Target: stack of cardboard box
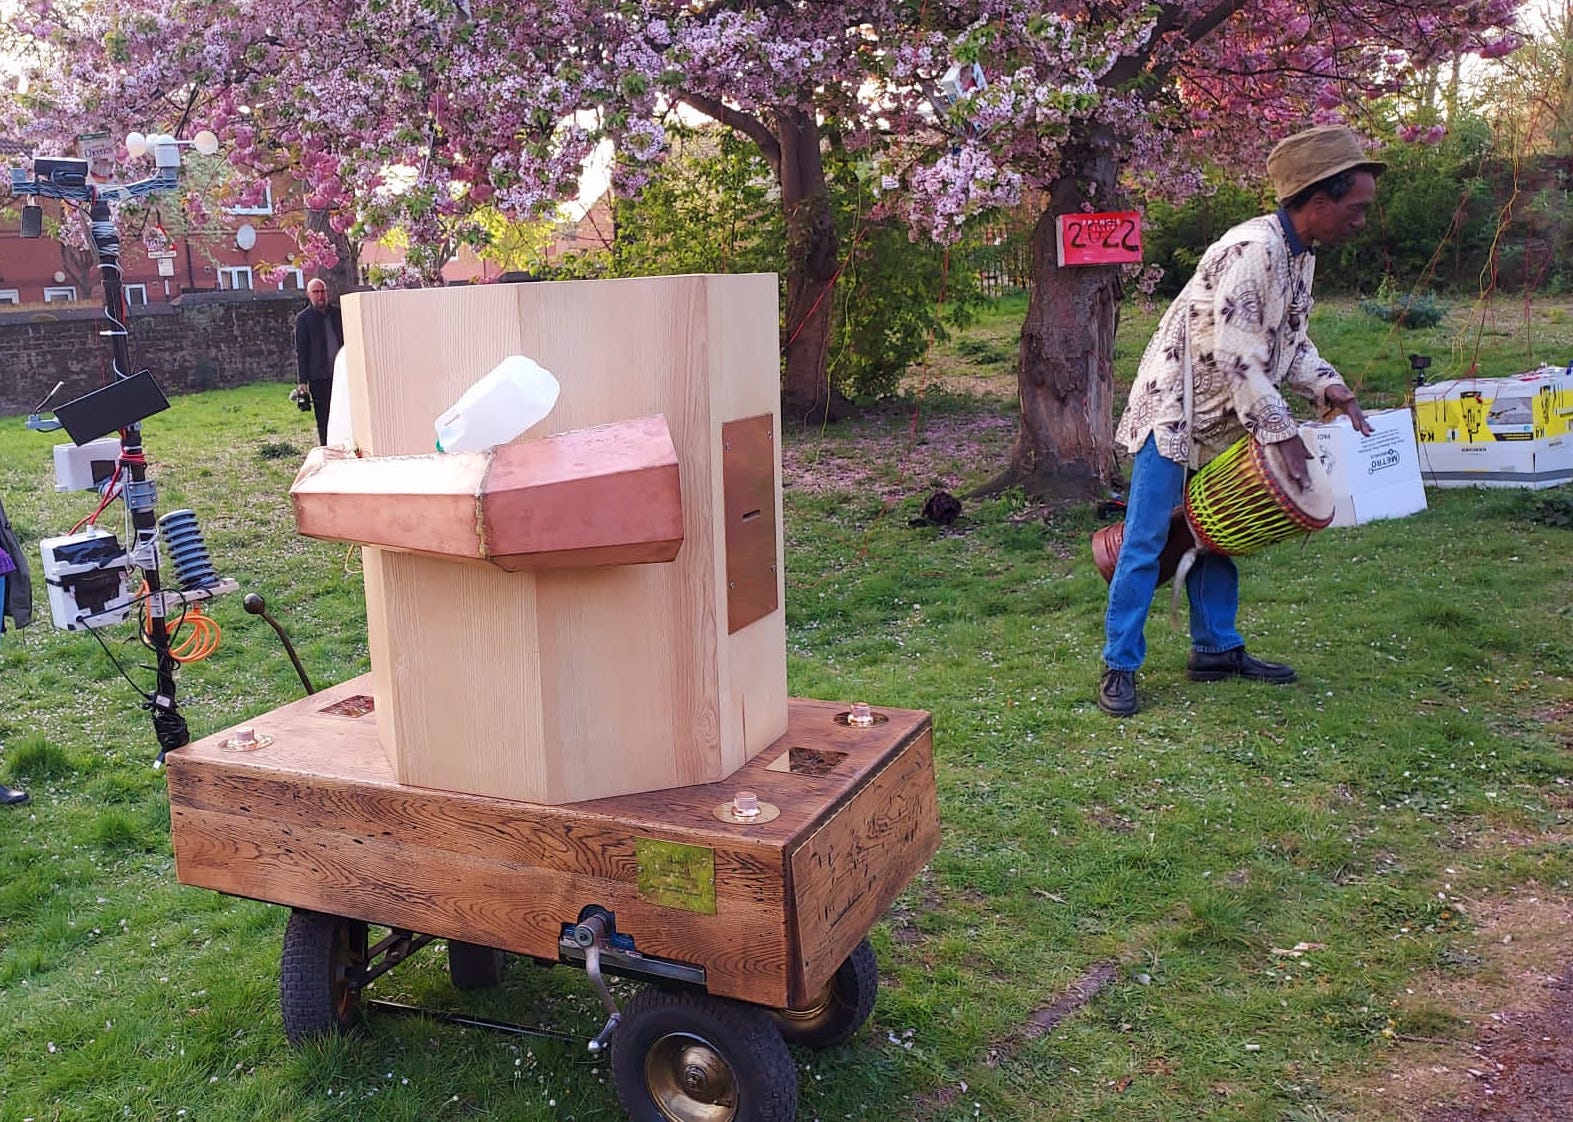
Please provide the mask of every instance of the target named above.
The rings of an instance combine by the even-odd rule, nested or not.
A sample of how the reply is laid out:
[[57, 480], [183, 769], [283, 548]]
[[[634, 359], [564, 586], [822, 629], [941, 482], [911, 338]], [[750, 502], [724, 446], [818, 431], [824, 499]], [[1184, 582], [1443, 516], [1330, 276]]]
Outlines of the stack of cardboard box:
[[1460, 486], [1545, 488], [1573, 482], [1573, 363], [1567, 368], [1547, 366], [1509, 378], [1451, 380], [1417, 388], [1415, 396], [1415, 413], [1422, 473], [1427, 484], [1446, 488]]

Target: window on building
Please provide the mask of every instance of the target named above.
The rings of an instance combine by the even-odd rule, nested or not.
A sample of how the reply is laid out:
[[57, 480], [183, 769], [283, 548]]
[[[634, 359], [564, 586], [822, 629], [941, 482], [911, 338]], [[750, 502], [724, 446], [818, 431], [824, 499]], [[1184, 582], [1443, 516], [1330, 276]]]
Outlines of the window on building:
[[288, 269], [278, 285], [280, 290], [303, 290], [305, 286], [303, 271], [298, 268]]
[[0, 289], [0, 304], [5, 304], [20, 305], [20, 294], [18, 289]]
[[253, 290], [253, 274], [250, 266], [238, 266], [236, 267], [220, 267], [218, 271], [220, 288], [227, 290]]
[[227, 208], [227, 213], [235, 215], [271, 215], [274, 211], [271, 189], [271, 184], [265, 184], [263, 197], [253, 206], [240, 206]]
[[43, 294], [44, 302], [74, 302], [77, 298], [77, 291], [75, 286], [67, 285], [65, 286], [54, 286], [46, 287]]
[[127, 306], [144, 306], [148, 304], [147, 286], [143, 284], [124, 284], [123, 289], [124, 295]]

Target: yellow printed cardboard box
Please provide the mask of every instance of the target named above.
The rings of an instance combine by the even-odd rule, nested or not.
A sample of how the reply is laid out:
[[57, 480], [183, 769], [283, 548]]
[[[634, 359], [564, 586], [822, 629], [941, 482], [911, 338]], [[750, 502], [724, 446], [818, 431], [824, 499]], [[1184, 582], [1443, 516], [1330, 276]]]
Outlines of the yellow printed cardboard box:
[[1573, 433], [1573, 373], [1558, 367], [1546, 367], [1510, 378], [1488, 379], [1458, 379], [1417, 388], [1415, 396], [1415, 415], [1418, 438], [1423, 443], [1481, 443], [1551, 439]]

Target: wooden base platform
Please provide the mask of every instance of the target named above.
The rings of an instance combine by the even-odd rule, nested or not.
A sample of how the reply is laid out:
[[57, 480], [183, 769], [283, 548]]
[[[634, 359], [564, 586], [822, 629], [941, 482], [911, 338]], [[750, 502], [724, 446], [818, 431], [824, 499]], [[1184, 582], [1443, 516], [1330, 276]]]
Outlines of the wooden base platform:
[[[231, 728], [169, 754], [167, 764], [177, 878], [184, 884], [556, 960], [563, 928], [591, 904], [609, 908], [640, 953], [702, 967], [709, 993], [775, 1008], [805, 1008], [939, 845], [930, 715], [918, 711], [876, 710], [872, 727], [847, 725], [845, 704], [792, 699], [787, 733], [724, 781], [552, 807], [398, 784], [378, 742], [369, 674], [282, 707], [248, 722], [260, 746], [247, 750]], [[724, 821], [716, 812], [744, 790], [755, 792], [766, 812], [751, 822]]]

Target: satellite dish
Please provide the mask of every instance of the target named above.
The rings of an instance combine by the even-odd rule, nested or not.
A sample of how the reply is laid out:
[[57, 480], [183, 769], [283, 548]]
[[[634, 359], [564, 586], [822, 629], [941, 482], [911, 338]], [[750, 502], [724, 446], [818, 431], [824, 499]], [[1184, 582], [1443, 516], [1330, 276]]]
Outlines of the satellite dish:
[[245, 223], [238, 228], [235, 235], [235, 243], [242, 251], [249, 251], [255, 246], [257, 238], [256, 230], [251, 224]]

